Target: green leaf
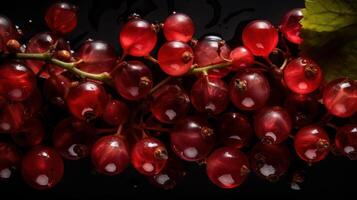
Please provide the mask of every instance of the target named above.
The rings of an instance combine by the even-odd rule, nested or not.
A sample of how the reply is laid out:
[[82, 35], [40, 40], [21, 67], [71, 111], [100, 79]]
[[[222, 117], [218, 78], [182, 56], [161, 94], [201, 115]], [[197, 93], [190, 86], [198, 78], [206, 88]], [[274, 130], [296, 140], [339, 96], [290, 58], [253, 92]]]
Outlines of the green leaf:
[[353, 79], [357, 79], [357, 0], [305, 0], [305, 8], [303, 12], [304, 17], [301, 22], [303, 27], [302, 36], [304, 40], [301, 46], [302, 52], [315, 60], [323, 69], [326, 79], [329, 80], [339, 77], [349, 77]]

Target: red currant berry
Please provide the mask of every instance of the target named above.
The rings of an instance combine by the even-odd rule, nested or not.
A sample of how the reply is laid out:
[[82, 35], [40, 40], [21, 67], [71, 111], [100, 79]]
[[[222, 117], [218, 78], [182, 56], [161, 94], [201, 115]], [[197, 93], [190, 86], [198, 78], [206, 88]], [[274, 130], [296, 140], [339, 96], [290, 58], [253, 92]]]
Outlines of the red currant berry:
[[340, 117], [348, 117], [353, 115], [357, 110], [357, 80], [352, 80], [345, 78], [341, 78], [332, 81], [324, 87], [323, 96], [323, 103], [329, 112], [334, 115]]
[[40, 120], [36, 118], [33, 118], [26, 121], [19, 130], [16, 131], [11, 133], [12, 138], [15, 143], [20, 146], [27, 147], [39, 145], [42, 141], [45, 135], [45, 132], [43, 124]]
[[230, 98], [232, 102], [238, 109], [250, 111], [253, 110], [257, 110], [263, 107], [267, 102], [269, 98], [270, 94], [270, 87], [268, 81], [262, 73], [254, 71], [239, 71], [235, 76], [230, 83]]
[[190, 46], [182, 42], [176, 41], [173, 41], [163, 44], [159, 50], [158, 55], [158, 62], [162, 70], [166, 73], [172, 76], [180, 76], [186, 73], [190, 70], [193, 63], [193, 51]]
[[133, 19], [126, 23], [120, 32], [119, 37], [120, 44], [124, 51], [124, 54], [128, 54], [128, 55], [140, 57], [141, 56], [147, 56], [152, 51], [156, 44], [157, 40], [157, 36], [155, 31], [151, 24], [145, 20], [136, 18], [137, 19]]
[[145, 138], [138, 141], [134, 146], [131, 153], [131, 160], [133, 165], [138, 172], [142, 174], [150, 176], [153, 175], [160, 173], [163, 169], [165, 167], [168, 156], [167, 151], [164, 145], [160, 140], [154, 138], [148, 137], [150, 138]]
[[225, 82], [218, 78], [207, 76], [202, 76], [195, 82], [191, 89], [191, 100], [192, 104], [197, 111], [202, 112], [207, 112], [213, 114], [218, 114], [224, 111], [227, 106], [229, 101], [228, 92], [228, 87]]
[[181, 120], [176, 124], [174, 129], [171, 133], [170, 136], [172, 148], [175, 154], [182, 159], [188, 161], [199, 161], [205, 158], [209, 154], [213, 147], [215, 143], [215, 137], [214, 130], [210, 126], [207, 121], [201, 118], [197, 117], [188, 117]]
[[31, 95], [34, 90], [36, 86], [36, 79], [34, 73], [29, 69], [25, 66], [19, 63], [5, 63], [0, 66], [0, 94], [9, 100], [14, 101], [22, 101], [26, 99]]
[[20, 103], [9, 103], [4, 106], [0, 112], [0, 133], [10, 133], [15, 131], [19, 129], [23, 124], [25, 120], [25, 110], [24, 106]]
[[22, 161], [21, 168], [22, 175], [26, 183], [32, 187], [39, 190], [48, 189], [52, 188], [59, 183], [63, 176], [64, 170], [63, 160], [57, 152], [50, 148], [46, 147], [36, 147], [28, 152], [24, 157]]
[[292, 128], [292, 122], [289, 114], [284, 108], [277, 106], [272, 107], [268, 107], [263, 109], [255, 116], [254, 121], [255, 132], [257, 137], [261, 139], [263, 143], [271, 144], [275, 144], [280, 143], [287, 139], [289, 135]]
[[237, 148], [242, 148], [248, 145], [253, 135], [253, 129], [250, 124], [247, 118], [244, 116], [238, 113], [234, 113], [230, 112], [232, 113], [227, 113], [223, 115], [220, 119], [219, 128], [219, 136], [221, 141], [227, 146], [231, 146]]
[[50, 102], [55, 105], [64, 108], [65, 106], [65, 98], [67, 95], [72, 84], [71, 83], [70, 78], [69, 80], [66, 76], [60, 75], [56, 75], [58, 76], [52, 76], [49, 78], [45, 80], [44, 84], [43, 93]]
[[242, 39], [245, 47], [246, 47], [256, 56], [260, 56], [267, 57], [273, 50], [277, 45], [278, 41], [278, 33], [274, 26], [268, 21], [262, 20], [257, 20], [250, 22], [244, 29], [242, 35]]
[[115, 175], [121, 173], [127, 167], [130, 162], [129, 152], [128, 145], [126, 141], [123, 137], [114, 135], [112, 136], [106, 136], [99, 139], [93, 146], [91, 156], [93, 164], [96, 170], [100, 173], [108, 175]]
[[299, 57], [291, 61], [285, 68], [283, 72], [284, 80], [285, 84], [287, 85], [289, 89], [296, 93], [301, 94], [307, 94], [312, 92], [316, 90], [320, 85], [323, 78], [322, 71], [318, 65], [313, 61], [311, 59]]
[[110, 100], [107, 104], [105, 110], [103, 114], [103, 119], [107, 124], [115, 126], [123, 124], [126, 122], [129, 116], [129, 109], [126, 104], [125, 104], [121, 101], [113, 99], [114, 100]]
[[97, 40], [93, 41], [87, 41], [81, 45], [79, 49], [76, 54], [76, 59], [78, 60], [82, 60], [83, 62], [78, 65], [78, 69], [79, 68], [84, 71], [97, 74], [105, 72], [109, 72], [114, 68], [116, 61], [116, 54], [114, 49], [110, 44], [103, 41]]
[[351, 125], [346, 125], [342, 127], [339, 128], [337, 133], [335, 139], [336, 148], [345, 156], [349, 157], [352, 160], [357, 160], [357, 127], [356, 123]]
[[187, 114], [190, 108], [190, 100], [188, 94], [182, 89], [177, 85], [168, 85], [164, 86], [153, 93], [153, 100], [150, 106], [150, 109], [155, 118], [161, 122], [166, 123], [173, 123], [182, 118]]
[[223, 147], [216, 150], [208, 157], [206, 170], [209, 178], [214, 184], [222, 188], [233, 188], [237, 187], [243, 183], [247, 176], [249, 172], [249, 164], [247, 156], [238, 149], [231, 147]]
[[90, 120], [98, 117], [103, 114], [104, 110], [106, 106], [108, 97], [106, 92], [104, 88], [100, 85], [92, 82], [84, 82], [80, 84], [71, 88], [68, 93], [66, 100], [70, 111], [73, 115], [79, 119]]
[[150, 69], [146, 65], [141, 62], [137, 61], [129, 61], [129, 62], [122, 64], [118, 68], [113, 74], [114, 84], [115, 82], [116, 89], [120, 95], [126, 99], [131, 100], [138, 100], [146, 97], [149, 93], [152, 87], [153, 82], [152, 79], [152, 74]]
[[73, 31], [77, 24], [77, 8], [73, 5], [69, 3], [63, 2], [59, 2], [53, 4], [48, 8], [45, 16], [45, 20], [47, 24], [47, 25], [51, 30], [53, 32], [61, 34], [65, 34], [69, 33]]
[[290, 154], [288, 149], [285, 145], [281, 144], [277, 145], [257, 143], [254, 147], [250, 155], [250, 159], [251, 169], [259, 176], [272, 182], [275, 182], [279, 180], [281, 176], [283, 176], [287, 171], [289, 167], [290, 163]]
[[3, 180], [5, 180], [11, 178], [13, 171], [19, 167], [20, 163], [21, 156], [15, 146], [11, 144], [7, 143], [0, 142], [0, 181]]
[[316, 125], [311, 125], [303, 128], [299, 130], [295, 137], [294, 141], [294, 145], [296, 152], [301, 159], [309, 163], [321, 161], [323, 159], [327, 156], [329, 152], [330, 144], [329, 138], [325, 130], [320, 127]]
[[195, 30], [194, 24], [191, 18], [188, 16], [182, 13], [174, 13], [167, 17], [164, 23], [163, 30], [164, 35], [167, 41], [176, 41], [187, 42], [191, 40], [194, 34]]
[[20, 37], [20, 35], [17, 30], [15, 26], [11, 21], [11, 20], [6, 17], [7, 16], [0, 15], [0, 52], [8, 52], [7, 47], [7, 42], [12, 39], [18, 40]]
[[[199, 41], [198, 42], [194, 48], [194, 61], [198, 66], [199, 67], [205, 67], [203, 66], [211, 65], [224, 62], [224, 59], [229, 59], [230, 51], [230, 49], [223, 39], [217, 36], [206, 36]], [[209, 70], [208, 74], [211, 76], [219, 78], [226, 76], [229, 72], [229, 68], [227, 66], [226, 68], [216, 69]]]
[[233, 70], [237, 70], [246, 67], [248, 67], [254, 64], [254, 57], [252, 53], [246, 48], [243, 46], [239, 46], [241, 47], [237, 47], [230, 52], [230, 58], [232, 61], [232, 65], [231, 69]]
[[302, 9], [301, 8], [298, 8], [294, 9], [285, 14], [281, 23], [280, 28], [286, 39], [291, 42], [296, 44], [300, 44], [302, 42], [302, 38], [300, 36], [302, 26], [300, 23], [300, 21], [303, 17]]
[[54, 148], [65, 158], [71, 160], [78, 160], [86, 157], [89, 155], [92, 145], [95, 140], [95, 129], [84, 122], [72, 118], [68, 118], [59, 122], [56, 126], [53, 133], [53, 140]]

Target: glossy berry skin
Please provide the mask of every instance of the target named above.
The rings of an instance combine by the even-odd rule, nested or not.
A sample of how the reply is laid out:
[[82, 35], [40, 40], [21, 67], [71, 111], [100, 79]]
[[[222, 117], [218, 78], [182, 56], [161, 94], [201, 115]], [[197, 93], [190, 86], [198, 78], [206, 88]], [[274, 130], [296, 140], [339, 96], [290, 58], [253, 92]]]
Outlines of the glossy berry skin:
[[65, 76], [60, 74], [60, 75], [55, 76], [51, 76], [51, 77], [45, 80], [44, 84], [43, 93], [48, 101], [52, 103], [54, 105], [58, 106], [62, 108], [65, 108], [65, 98], [67, 95], [71, 87], [71, 83], [70, 79]]
[[178, 41], [172, 41], [164, 44], [160, 47], [158, 54], [158, 62], [162, 70], [166, 73], [171, 76], [180, 76], [186, 73], [190, 70], [193, 63], [193, 51], [191, 47], [185, 43]]
[[238, 113], [232, 112], [228, 113], [226, 113], [220, 117], [219, 124], [219, 136], [220, 140], [225, 146], [229, 146], [237, 148], [242, 148], [248, 145], [253, 135], [253, 129], [250, 124], [250, 123], [246, 117]]
[[1, 109], [0, 114], [0, 133], [10, 133], [20, 129], [23, 124], [25, 120], [25, 110], [24, 106], [20, 103], [8, 103]]
[[256, 114], [254, 118], [254, 122], [255, 132], [256, 136], [261, 139], [262, 142], [268, 144], [277, 144], [282, 142], [287, 139], [289, 135], [292, 128], [292, 122], [289, 114], [284, 108], [277, 106], [272, 107], [267, 107], [263, 109]]
[[302, 9], [301, 8], [297, 8], [292, 10], [291, 10], [285, 14], [281, 23], [280, 28], [281, 31], [284, 35], [287, 40], [295, 44], [299, 44], [301, 43], [303, 39], [300, 36], [302, 26], [300, 23], [300, 21], [303, 17]]
[[224, 188], [235, 188], [242, 184], [245, 180], [249, 172], [249, 162], [247, 156], [238, 149], [231, 147], [223, 147], [216, 150], [208, 157], [207, 162], [206, 171], [209, 178], [213, 183], [219, 187]]
[[270, 144], [257, 143], [254, 147], [250, 154], [250, 159], [251, 169], [259, 176], [269, 181], [274, 182], [278, 181], [287, 171], [289, 167], [290, 163], [290, 154], [288, 148], [283, 144], [276, 145]]
[[190, 95], [192, 104], [197, 111], [202, 112], [207, 112], [213, 114], [218, 114], [224, 111], [228, 104], [229, 100], [228, 87], [222, 79], [216, 78], [208, 76], [202, 76], [195, 82], [191, 89], [191, 93]]
[[129, 116], [130, 112], [128, 106], [124, 103], [123, 102], [118, 100], [112, 99], [113, 100], [109, 100], [105, 108], [105, 110], [102, 117], [105, 122], [110, 125], [115, 126], [122, 124], [124, 124], [127, 120]]
[[119, 40], [120, 44], [123, 49], [125, 54], [138, 57], [143, 56], [147, 56], [152, 51], [156, 44], [157, 40], [157, 36], [155, 31], [150, 23], [142, 19], [136, 18], [129, 21], [125, 24], [120, 32], [119, 36]]
[[335, 139], [335, 144], [337, 149], [342, 155], [346, 156], [352, 160], [357, 160], [357, 126], [356, 124], [352, 124], [350, 125], [346, 125], [338, 129]]
[[92, 149], [91, 156], [92, 162], [96, 170], [100, 173], [108, 175], [115, 175], [121, 173], [127, 167], [130, 162], [130, 159], [128, 145], [126, 141], [123, 137], [114, 135], [106, 136], [99, 139], [94, 145]]
[[[198, 66], [199, 67], [203, 67], [209, 65], [225, 62], [223, 58], [228, 59], [230, 54], [230, 49], [227, 44], [225, 44], [223, 39], [221, 37], [210, 35], [211, 36], [206, 36], [200, 40], [198, 42], [195, 46], [194, 49], [194, 61]], [[226, 76], [229, 72], [230, 71], [228, 67], [225, 68], [208, 70], [210, 71], [208, 72], [209, 76], [211, 76], [219, 78]]]
[[21, 170], [22, 176], [26, 183], [32, 187], [41, 190], [53, 188], [56, 184], [57, 185], [62, 178], [63, 177], [64, 169], [63, 161], [59, 154], [54, 150], [48, 147], [38, 146], [29, 151], [24, 157], [21, 164]]
[[289, 89], [296, 93], [301, 94], [307, 94], [312, 92], [316, 90], [320, 85], [323, 78], [322, 71], [318, 65], [312, 60], [307, 58], [300, 57], [291, 61], [284, 69], [283, 74], [285, 83]]
[[0, 95], [3, 96], [9, 100], [14, 101], [23, 101], [29, 97], [35, 89], [36, 85], [36, 81], [34, 73], [28, 68], [22, 64], [18, 63], [5, 63], [0, 66]]
[[195, 30], [194, 23], [190, 17], [185, 14], [181, 13], [174, 13], [169, 16], [166, 19], [164, 23], [163, 32], [165, 37], [167, 41], [176, 41], [187, 42], [191, 40], [194, 34]]
[[26, 120], [26, 121], [19, 130], [16, 131], [11, 133], [11, 136], [14, 142], [19, 146], [25, 147], [29, 147], [39, 145], [42, 141], [45, 135], [45, 132], [43, 124], [39, 119], [35, 118], [33, 118]]
[[161, 172], [165, 166], [168, 158], [167, 151], [164, 144], [159, 140], [151, 137], [147, 137], [149, 138], [144, 138], [138, 141], [134, 146], [131, 153], [131, 161], [135, 169], [140, 173], [149, 176], [157, 174]]
[[150, 109], [155, 118], [161, 122], [166, 123], [174, 123], [183, 118], [188, 112], [190, 108], [190, 100], [188, 94], [181, 88], [177, 85], [167, 85], [162, 87], [157, 91], [153, 93], [153, 101], [151, 102]]
[[7, 42], [12, 39], [18, 40], [20, 37], [20, 35], [17, 30], [15, 26], [10, 19], [3, 15], [0, 15], [0, 52], [8, 52], [7, 47]]
[[243, 68], [248, 67], [254, 64], [254, 56], [247, 48], [243, 46], [238, 46], [240, 47], [237, 47], [230, 52], [230, 58], [232, 61], [232, 65], [231, 69], [233, 70], [237, 70]]
[[[53, 50], [63, 50], [70, 51], [70, 47], [68, 43], [64, 40], [59, 38], [52, 33], [47, 32], [43, 32], [35, 35], [29, 40], [26, 46], [26, 53], [43, 53], [54, 47], [55, 43], [57, 47]], [[32, 69], [32, 70], [35, 74], [39, 73], [42, 67], [52, 68], [54, 74], [58, 74], [63, 73], [64, 69], [52, 64], [48, 64], [47, 66], [43, 66], [46, 64], [45, 61], [31, 60], [30, 59], [25, 61], [27, 66]], [[46, 70], [41, 73], [40, 77], [44, 78], [48, 78], [49, 76], [48, 70]]]
[[332, 81], [326, 85], [323, 91], [323, 103], [329, 112], [333, 115], [340, 117], [349, 117], [356, 113], [357, 109], [357, 84], [356, 80], [352, 80], [345, 78], [341, 78]]
[[154, 186], [155, 186], [161, 189], [169, 190], [175, 188], [183, 179], [185, 175], [184, 167], [182, 162], [174, 157], [175, 158], [169, 157], [165, 167], [164, 168], [161, 172], [155, 175], [151, 176], [148, 177], [149, 182]]
[[21, 162], [21, 156], [15, 146], [9, 143], [0, 142], [0, 181], [9, 179], [11, 178], [14, 171], [15, 170], [18, 168]]
[[79, 64], [78, 68], [86, 72], [97, 74], [105, 72], [112, 72], [110, 71], [114, 68], [116, 61], [116, 54], [114, 48], [108, 43], [100, 40], [96, 40], [94, 41], [87, 41], [81, 45], [81, 46], [75, 55], [77, 60], [83, 60], [83, 63]]
[[98, 117], [102, 115], [105, 109], [108, 99], [107, 93], [104, 88], [100, 85], [93, 82], [83, 82], [78, 85], [71, 88], [68, 93], [66, 100], [69, 109], [73, 116], [79, 119], [86, 120], [90, 120]]
[[172, 148], [175, 154], [182, 159], [188, 161], [199, 161], [205, 158], [209, 154], [213, 147], [215, 143], [215, 137], [214, 130], [210, 126], [207, 121], [199, 117], [193, 116], [195, 117], [188, 117], [179, 121], [175, 126], [174, 130], [170, 134], [170, 139]]
[[295, 136], [294, 141], [294, 145], [296, 152], [301, 159], [309, 163], [317, 162], [322, 160], [327, 156], [329, 152], [330, 144], [329, 138], [325, 130], [320, 127], [316, 125], [311, 125], [300, 129], [296, 135]]
[[315, 121], [319, 113], [319, 109], [321, 105], [314, 96], [304, 95], [294, 93], [290, 93], [286, 98], [284, 103], [284, 107], [288, 112], [290, 115], [293, 122], [294, 126], [299, 127], [305, 126], [310, 124]]
[[262, 73], [255, 71], [239, 71], [231, 80], [229, 88], [230, 98], [235, 107], [242, 110], [248, 111], [252, 111], [257, 110], [263, 107], [267, 102], [269, 98], [270, 94], [270, 87], [268, 81]]
[[243, 29], [242, 38], [244, 46], [248, 48], [255, 56], [258, 56], [267, 57], [277, 45], [278, 41], [278, 33], [274, 26], [268, 21], [262, 20], [256, 20], [251, 22]]
[[137, 61], [130, 61], [125, 63], [118, 67], [118, 69], [113, 73], [113, 77], [116, 89], [120, 95], [126, 99], [131, 100], [139, 100], [147, 96], [151, 89], [153, 84], [152, 75], [151, 71], [146, 65], [141, 62]]
[[45, 20], [47, 25], [51, 30], [53, 32], [60, 34], [65, 34], [69, 33], [73, 31], [77, 24], [77, 9], [74, 5], [64, 2], [53, 3], [46, 11]]
[[61, 121], [57, 124], [55, 128], [52, 136], [53, 146], [62, 157], [66, 159], [73, 160], [78, 160], [86, 157], [90, 154], [91, 148], [96, 138], [95, 135], [95, 129], [82, 121], [71, 118], [68, 118]]

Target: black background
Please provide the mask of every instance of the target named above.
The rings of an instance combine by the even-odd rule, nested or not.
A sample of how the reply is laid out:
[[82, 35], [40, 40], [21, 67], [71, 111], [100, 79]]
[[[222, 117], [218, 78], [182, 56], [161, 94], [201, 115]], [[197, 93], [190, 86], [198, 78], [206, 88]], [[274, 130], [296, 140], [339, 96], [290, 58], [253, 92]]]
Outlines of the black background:
[[[86, 199], [91, 198], [112, 199], [127, 199], [121, 197], [144, 195], [148, 198], [167, 196], [172, 198], [180, 196], [218, 196], [223, 199], [240, 199], [244, 196], [249, 197], [264, 196], [288, 196], [292, 199], [301, 199], [317, 195], [321, 197], [333, 194], [342, 196], [356, 194], [356, 178], [357, 163], [344, 158], [329, 156], [327, 159], [316, 165], [304, 168], [306, 172], [306, 180], [301, 191], [294, 191], [289, 188], [288, 177], [275, 184], [269, 183], [250, 174], [248, 179], [241, 187], [231, 190], [222, 190], [211, 184], [205, 174], [204, 166], [198, 166], [194, 164], [189, 164], [187, 175], [184, 180], [176, 189], [169, 191], [160, 190], [149, 185], [146, 179], [130, 168], [120, 175], [113, 177], [101, 176], [93, 172], [89, 159], [80, 162], [66, 161], [64, 178], [58, 186], [49, 191], [37, 191], [30, 188], [23, 183], [19, 175], [12, 181], [0, 184], [0, 199], [7, 199], [17, 197], [31, 197], [71, 199]], [[233, 46], [239, 44], [241, 26], [246, 22], [253, 19], [268, 19], [277, 25], [284, 13], [293, 8], [303, 7], [303, 0], [177, 0], [118, 0], [114, 1], [98, 0], [80, 0], [72, 2], [79, 7], [79, 24], [75, 31], [68, 37], [75, 49], [83, 41], [89, 38], [105, 40], [114, 45], [119, 53], [120, 49], [117, 40], [117, 35], [122, 21], [133, 12], [139, 13], [143, 18], [152, 21], [163, 21], [167, 15], [173, 11], [184, 12], [192, 17], [196, 26], [196, 38], [208, 33], [214, 33], [220, 35]], [[0, 13], [5, 15], [22, 28], [25, 34], [25, 40], [37, 32], [46, 30], [43, 17], [46, 8], [53, 1], [45, 0], [26, 1], [14, 0], [7, 0], [5, 4], [0, 5]], [[298, 165], [291, 168], [298, 168]]]

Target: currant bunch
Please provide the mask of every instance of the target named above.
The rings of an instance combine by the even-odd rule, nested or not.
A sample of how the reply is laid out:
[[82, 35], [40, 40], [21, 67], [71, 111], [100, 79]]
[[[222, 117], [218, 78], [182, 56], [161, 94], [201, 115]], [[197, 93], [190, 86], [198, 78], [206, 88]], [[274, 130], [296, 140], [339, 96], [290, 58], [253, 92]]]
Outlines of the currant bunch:
[[[45, 13], [45, 22], [50, 30], [34, 35], [27, 43], [22, 40], [22, 34], [8, 17], [0, 15], [0, 53], [3, 58], [0, 64], [0, 181], [9, 180], [15, 173], [20, 172], [25, 182], [35, 189], [48, 189], [57, 185], [65, 172], [63, 159], [80, 160], [89, 156], [97, 173], [113, 176], [124, 172], [129, 166], [148, 178], [153, 185], [165, 189], [172, 189], [183, 179], [187, 162], [206, 165], [206, 173], [211, 182], [221, 188], [234, 188], [243, 184], [251, 171], [266, 180], [274, 182], [287, 174], [291, 162], [305, 162], [310, 165], [326, 158], [331, 150], [353, 160], [357, 160], [357, 81], [344, 77], [326, 82], [321, 66], [306, 55], [293, 54], [288, 48], [296, 49], [303, 41], [300, 35], [302, 14], [301, 9], [294, 9], [285, 15], [279, 27], [266, 20], [256, 20], [247, 24], [242, 31], [240, 46], [226, 43], [224, 39], [215, 35], [207, 35], [196, 40], [194, 21], [184, 13], [173, 13], [160, 23], [150, 23], [134, 13], [121, 28], [118, 37], [122, 53], [118, 55], [113, 45], [101, 40], [87, 40], [77, 49], [73, 50], [66, 38], [76, 27], [78, 20], [77, 7], [69, 3], [62, 2], [51, 5]], [[284, 63], [280, 65], [279, 61], [274, 62], [269, 58], [283, 51]], [[158, 47], [159, 31], [163, 31], [165, 43]], [[59, 111], [66, 114], [58, 116], [52, 111]], [[301, 180], [295, 178], [291, 185]]]

